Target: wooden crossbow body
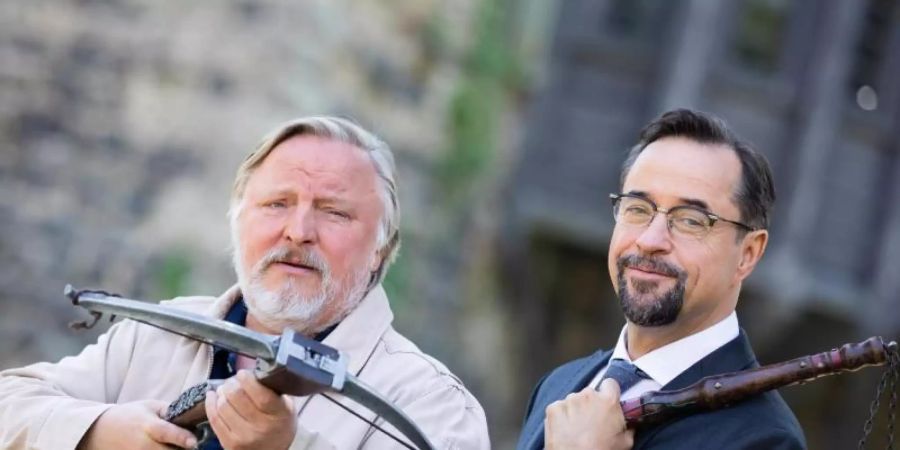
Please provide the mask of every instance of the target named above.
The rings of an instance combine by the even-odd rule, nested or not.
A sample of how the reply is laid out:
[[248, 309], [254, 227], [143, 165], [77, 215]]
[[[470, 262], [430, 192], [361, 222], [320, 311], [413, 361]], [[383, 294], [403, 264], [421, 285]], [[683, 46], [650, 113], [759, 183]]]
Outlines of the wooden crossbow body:
[[[276, 392], [291, 395], [322, 395], [409, 449], [432, 450], [433, 445], [415, 423], [398, 408], [345, 370], [348, 362], [342, 352], [288, 330], [281, 336], [273, 338], [224, 321], [186, 312], [170, 307], [126, 299], [102, 291], [88, 290], [77, 291], [68, 285], [65, 294], [74, 304], [88, 310], [93, 317], [92, 321], [73, 324], [73, 328], [91, 328], [105, 313], [112, 320], [117, 316], [137, 321], [257, 359], [256, 374], [260, 382]], [[883, 400], [887, 397], [887, 449], [894, 449], [894, 428], [896, 424], [897, 385], [900, 380], [900, 350], [896, 341], [887, 342], [882, 337], [872, 337], [862, 342], [843, 345], [835, 349], [749, 370], [706, 377], [681, 390], [649, 392], [621, 403], [628, 427], [637, 429], [693, 413], [729, 407], [752, 396], [790, 385], [804, 383], [826, 376], [853, 371], [872, 366], [887, 366], [877, 388], [858, 448], [864, 449], [874, 427], [874, 421]], [[222, 380], [211, 380], [188, 390], [172, 402], [164, 419], [193, 431], [202, 443], [213, 435], [202, 407], [206, 392], [219, 384]], [[404, 435], [406, 440], [338, 403], [329, 393], [340, 393], [375, 412]]]

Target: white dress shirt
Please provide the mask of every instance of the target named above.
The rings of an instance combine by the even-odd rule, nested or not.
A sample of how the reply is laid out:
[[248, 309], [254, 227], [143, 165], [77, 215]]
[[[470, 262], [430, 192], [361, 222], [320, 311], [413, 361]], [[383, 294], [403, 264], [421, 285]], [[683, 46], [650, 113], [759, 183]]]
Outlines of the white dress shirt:
[[[633, 364], [647, 374], [651, 378], [642, 380], [620, 395], [623, 400], [637, 397], [646, 392], [659, 390], [693, 365], [739, 335], [739, 326], [736, 313], [732, 312], [729, 316], [712, 326], [699, 332], [668, 344], [652, 351], [632, 362], [626, 347], [626, 338], [627, 324], [623, 328], [610, 359], [620, 358]], [[588, 386], [597, 387], [607, 370], [607, 366], [603, 366]]]

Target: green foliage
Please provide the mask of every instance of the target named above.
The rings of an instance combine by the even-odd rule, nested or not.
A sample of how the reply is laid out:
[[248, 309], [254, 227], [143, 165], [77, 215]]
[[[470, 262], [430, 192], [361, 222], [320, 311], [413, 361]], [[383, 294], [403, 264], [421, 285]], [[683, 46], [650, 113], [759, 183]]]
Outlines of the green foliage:
[[412, 269], [408, 261], [408, 258], [404, 257], [404, 252], [401, 250], [393, 264], [389, 269], [385, 278], [382, 283], [387, 295], [391, 302], [392, 309], [401, 317], [407, 309], [410, 303], [410, 287], [411, 273]]
[[165, 254], [152, 269], [153, 290], [156, 298], [168, 299], [187, 294], [191, 275], [191, 268], [192, 264], [190, 258], [184, 253], [180, 251], [175, 251]]
[[785, 24], [786, 4], [780, 1], [764, 0], [752, 0], [745, 5], [746, 11], [741, 17], [735, 43], [735, 48], [739, 61], [747, 67], [765, 73], [773, 72], [777, 67], [781, 49], [783, 45], [783, 36]]
[[509, 41], [507, 16], [502, 13], [502, 3], [498, 0], [485, 0], [475, 21], [476, 35], [464, 65], [464, 75], [450, 105], [447, 124], [448, 148], [443, 159], [439, 162], [436, 173], [442, 203], [451, 211], [457, 209], [471, 197], [473, 184], [492, 164], [496, 150], [499, 119], [502, 115], [511, 93], [519, 85], [521, 70]]
[[450, 106], [449, 127], [450, 148], [438, 168], [438, 179], [447, 201], [451, 201], [461, 195], [465, 195], [465, 187], [491, 163], [495, 145], [494, 131], [496, 127], [497, 103], [498, 94], [495, 83], [487, 79], [470, 79], [460, 87]]

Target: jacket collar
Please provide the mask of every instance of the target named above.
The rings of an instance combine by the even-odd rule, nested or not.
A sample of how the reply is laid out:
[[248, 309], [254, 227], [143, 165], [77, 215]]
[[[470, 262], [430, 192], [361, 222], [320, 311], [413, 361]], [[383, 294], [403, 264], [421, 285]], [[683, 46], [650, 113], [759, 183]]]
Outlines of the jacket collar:
[[368, 292], [357, 306], [324, 340], [324, 344], [335, 348], [345, 353], [349, 359], [348, 371], [358, 376], [381, 338], [392, 324], [393, 316], [387, 296], [380, 283]]
[[221, 319], [223, 319], [232, 306], [241, 295], [239, 286], [235, 284], [214, 300], [212, 304], [205, 310], [204, 314], [210, 317]]
[[[738, 336], [693, 365], [683, 372], [669, 383], [662, 387], [662, 390], [675, 390], [687, 387], [704, 377], [743, 370], [759, 366], [746, 334], [742, 328]], [[633, 448], [641, 448], [656, 435], [673, 422], [667, 422], [662, 424], [649, 427], [638, 432], [635, 436]]]
[[[345, 318], [339, 324], [324, 340], [324, 344], [342, 351], [348, 358], [348, 371], [358, 376], [382, 335], [387, 331], [393, 320], [393, 316], [388, 299], [383, 287], [379, 284], [370, 290], [353, 311]], [[234, 285], [214, 301], [205, 312], [207, 316], [222, 319], [241, 295], [239, 285]]]
[[[746, 334], [742, 328], [738, 336], [691, 366], [662, 388], [662, 390], [674, 390], [686, 387], [706, 376], [714, 375], [748, 369], [759, 365], [751, 348]], [[594, 377], [599, 370], [607, 364], [613, 351], [599, 351], [587, 358], [583, 365], [574, 372], [567, 382], [558, 384], [553, 392], [547, 392], [550, 399], [561, 399], [571, 392], [577, 392], [583, 389]], [[542, 424], [535, 423], [531, 425], [534, 431], [524, 449], [543, 449], [544, 429]], [[543, 422], [545, 416], [541, 413], [532, 415]], [[643, 432], [637, 439], [647, 438]], [[644, 441], [636, 441], [635, 449], [639, 443]]]
[[613, 352], [605, 349], [594, 353], [585, 360], [581, 367], [574, 371], [568, 382], [558, 384], [556, 389], [560, 392], [553, 392], [551, 398], [557, 398], [562, 399], [569, 393], [574, 392], [578, 392], [585, 388], [591, 381], [594, 377], [599, 369], [607, 364]]

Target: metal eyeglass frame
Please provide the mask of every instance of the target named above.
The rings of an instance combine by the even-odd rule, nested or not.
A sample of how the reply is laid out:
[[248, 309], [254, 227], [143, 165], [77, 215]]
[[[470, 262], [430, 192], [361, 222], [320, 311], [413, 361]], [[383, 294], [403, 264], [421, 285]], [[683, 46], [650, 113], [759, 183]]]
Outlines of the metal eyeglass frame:
[[[633, 198], [648, 202], [652, 207], [654, 217], [657, 212], [662, 212], [666, 217], [667, 228], [672, 227], [668, 217], [672, 211], [676, 211], [680, 209], [690, 209], [704, 214], [710, 221], [707, 233], [711, 230], [714, 225], [719, 221], [730, 223], [746, 230], [750, 232], [758, 230], [758, 229], [737, 221], [726, 219], [701, 208], [689, 205], [681, 205], [666, 209], [660, 208], [651, 200], [643, 196], [625, 193], [610, 193], [609, 197], [611, 200], [613, 208], [614, 218], [616, 217], [615, 211], [617, 202], [623, 198]], [[651, 217], [650, 221], [654, 220]]]

